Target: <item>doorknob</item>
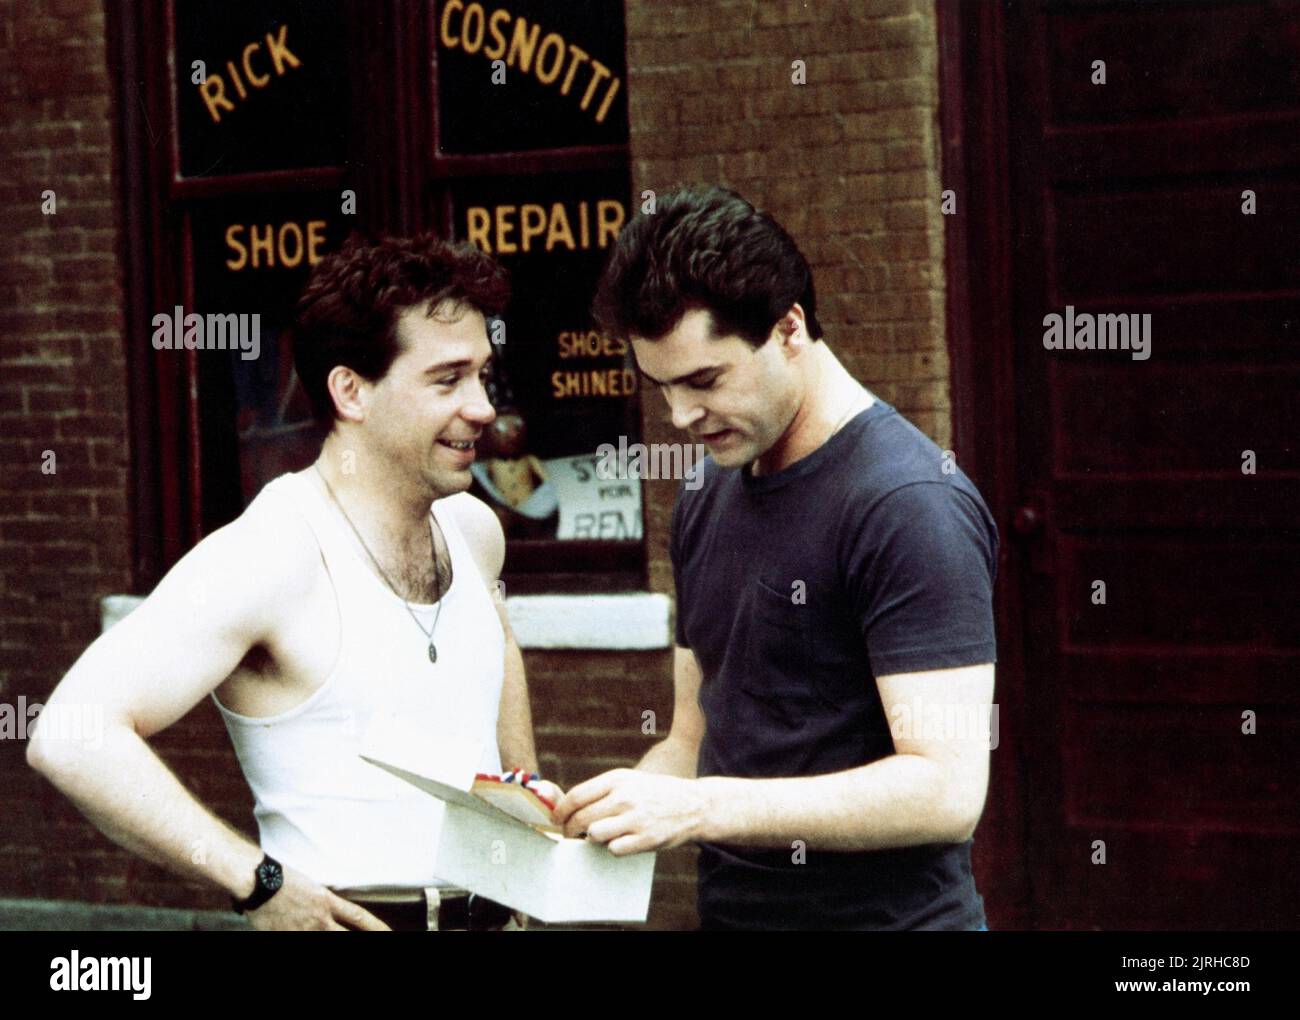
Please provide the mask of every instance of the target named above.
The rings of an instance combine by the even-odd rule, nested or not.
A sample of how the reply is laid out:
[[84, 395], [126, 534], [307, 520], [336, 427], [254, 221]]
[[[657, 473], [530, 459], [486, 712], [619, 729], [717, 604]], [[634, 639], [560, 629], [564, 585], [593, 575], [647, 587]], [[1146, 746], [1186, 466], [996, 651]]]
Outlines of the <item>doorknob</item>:
[[1043, 499], [1031, 496], [1030, 501], [1023, 504], [1014, 511], [1011, 522], [1011, 530], [1016, 538], [1020, 539], [1023, 553], [1027, 556], [1027, 565], [1032, 573], [1040, 575], [1051, 575], [1054, 571], [1054, 555], [1053, 542], [1048, 538], [1047, 517]]
[[1038, 533], [1043, 528], [1043, 513], [1036, 505], [1028, 504], [1020, 507], [1015, 511], [1012, 523], [1012, 528], [1018, 535], [1027, 536]]

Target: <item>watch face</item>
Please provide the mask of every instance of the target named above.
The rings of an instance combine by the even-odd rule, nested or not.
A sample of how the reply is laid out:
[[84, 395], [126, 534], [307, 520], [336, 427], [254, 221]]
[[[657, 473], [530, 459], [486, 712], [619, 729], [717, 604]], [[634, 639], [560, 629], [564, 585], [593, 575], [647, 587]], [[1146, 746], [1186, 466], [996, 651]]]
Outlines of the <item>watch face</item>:
[[258, 877], [261, 885], [272, 892], [279, 889], [283, 882], [283, 872], [277, 863], [264, 863], [258, 866]]

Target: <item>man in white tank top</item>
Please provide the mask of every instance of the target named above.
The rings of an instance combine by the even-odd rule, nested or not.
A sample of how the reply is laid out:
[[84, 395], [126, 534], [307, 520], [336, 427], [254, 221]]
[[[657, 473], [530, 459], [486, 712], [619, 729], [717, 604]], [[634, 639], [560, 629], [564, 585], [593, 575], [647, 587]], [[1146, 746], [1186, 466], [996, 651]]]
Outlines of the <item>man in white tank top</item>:
[[[429, 742], [462, 738], [485, 747], [479, 769], [537, 768], [523, 662], [494, 586], [504, 558], [504, 539], [495, 513], [468, 493], [475, 441], [495, 416], [483, 380], [491, 355], [485, 317], [500, 314], [509, 295], [503, 269], [477, 249], [425, 239], [350, 244], [318, 265], [299, 303], [294, 329], [295, 364], [302, 386], [330, 430], [314, 466], [271, 481], [238, 519], [208, 536], [179, 561], [135, 612], [92, 644], [63, 679], [47, 704], [96, 704], [106, 723], [98, 749], [33, 735], [27, 757], [109, 837], [151, 861], [224, 888], [256, 927], [264, 929], [385, 929], [388, 925], [332, 889], [428, 889], [436, 912], [440, 880], [428, 870], [441, 817], [438, 802], [360, 759], [357, 751], [376, 723], [397, 720]], [[255, 800], [261, 845], [252, 843], [197, 802], [145, 742], [210, 695], [221, 711]]]

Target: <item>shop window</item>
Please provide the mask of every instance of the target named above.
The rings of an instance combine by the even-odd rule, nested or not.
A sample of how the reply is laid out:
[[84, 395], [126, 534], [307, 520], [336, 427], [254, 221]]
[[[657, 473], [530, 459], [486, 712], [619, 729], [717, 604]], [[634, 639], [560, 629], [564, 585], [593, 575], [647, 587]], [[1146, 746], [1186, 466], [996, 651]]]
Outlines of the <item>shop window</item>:
[[[630, 214], [624, 16], [619, 0], [554, 3], [520, 0], [489, 4], [411, 0], [271, 0], [248, 6], [219, 0], [148, 0], [139, 7], [110, 11], [121, 102], [137, 104], [142, 116], [124, 118], [129, 310], [139, 331], [130, 340], [138, 518], [137, 586], [147, 588], [194, 540], [238, 515], [267, 480], [309, 464], [322, 438], [294, 375], [287, 331], [294, 303], [315, 263], [356, 229], [375, 236], [429, 229], [488, 249], [512, 270], [514, 298], [502, 319], [491, 324], [496, 355], [490, 392], [499, 417], [480, 448], [473, 491], [496, 509], [508, 536], [507, 590], [628, 590], [644, 587], [644, 556], [640, 482], [597, 478], [597, 448], [639, 438], [639, 399], [629, 351], [592, 328], [588, 306], [611, 241]], [[224, 323], [228, 349], [186, 348], [184, 318]], [[159, 313], [177, 318], [174, 344], [150, 342]]]

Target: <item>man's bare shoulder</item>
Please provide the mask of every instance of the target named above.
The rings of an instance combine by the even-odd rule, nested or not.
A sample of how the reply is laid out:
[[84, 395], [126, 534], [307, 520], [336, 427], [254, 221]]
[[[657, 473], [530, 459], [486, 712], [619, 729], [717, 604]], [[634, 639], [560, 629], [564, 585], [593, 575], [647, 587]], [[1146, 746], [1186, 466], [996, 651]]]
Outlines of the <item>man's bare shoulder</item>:
[[438, 512], [446, 512], [451, 514], [472, 552], [486, 583], [490, 584], [499, 577], [504, 562], [505, 548], [504, 534], [498, 516], [486, 503], [466, 491], [436, 501], [435, 506]]
[[95, 639], [58, 686], [63, 698], [103, 704], [145, 738], [169, 726], [233, 675], [253, 647], [275, 650], [301, 631], [303, 607], [321, 604], [308, 596], [320, 585], [324, 569], [306, 520], [288, 502], [257, 500], [240, 517], [201, 540], [178, 561], [134, 612]]

